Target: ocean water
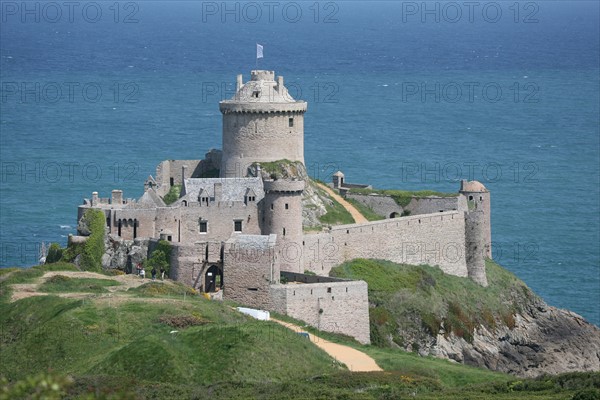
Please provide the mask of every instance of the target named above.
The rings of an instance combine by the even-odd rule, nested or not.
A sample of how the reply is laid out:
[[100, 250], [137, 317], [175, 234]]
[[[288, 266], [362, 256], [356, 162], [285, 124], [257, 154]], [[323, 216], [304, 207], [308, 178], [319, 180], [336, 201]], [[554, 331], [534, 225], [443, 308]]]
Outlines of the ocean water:
[[[67, 234], [75, 232], [77, 205], [94, 190], [108, 198], [111, 189], [123, 188], [125, 197], [140, 197], [144, 181], [162, 159], [199, 159], [211, 148], [220, 148], [221, 124], [218, 101], [232, 95], [237, 73], [248, 79], [251, 68], [272, 69], [283, 76], [292, 95], [310, 102], [305, 119], [305, 158], [310, 175], [327, 181], [340, 168], [350, 182], [370, 183], [379, 188], [458, 190], [460, 178], [480, 180], [491, 190], [494, 258], [524, 281], [551, 305], [570, 309], [600, 325], [599, 116], [599, 6], [597, 2], [478, 2], [470, 8], [464, 3], [423, 2], [249, 2], [75, 2], [71, 10], [61, 3], [2, 2], [0, 13], [0, 146], [0, 266], [34, 265], [41, 242], [66, 243]], [[265, 59], [255, 60], [255, 43], [264, 45]]]

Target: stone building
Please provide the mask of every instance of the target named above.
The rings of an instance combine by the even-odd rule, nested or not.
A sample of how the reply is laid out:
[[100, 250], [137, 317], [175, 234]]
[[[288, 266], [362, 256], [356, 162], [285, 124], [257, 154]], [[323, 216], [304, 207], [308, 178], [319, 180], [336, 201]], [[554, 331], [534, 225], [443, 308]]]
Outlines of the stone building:
[[[78, 218], [89, 208], [101, 209], [105, 215], [108, 235], [114, 244], [144, 240], [150, 243], [163, 239], [172, 243], [170, 277], [206, 292], [219, 292], [223, 297], [247, 305], [276, 311], [293, 316], [321, 329], [350, 335], [363, 343], [369, 343], [369, 321], [367, 284], [362, 281], [349, 281], [326, 277], [333, 266], [354, 258], [377, 258], [406, 263], [438, 265], [445, 273], [471, 278], [483, 285], [487, 284], [483, 259], [491, 256], [490, 200], [488, 191], [478, 182], [463, 182], [457, 197], [413, 199], [407, 208], [411, 215], [402, 217], [406, 210], [384, 196], [354, 196], [360, 201], [389, 218], [382, 221], [328, 227], [317, 233], [303, 232], [302, 195], [308, 182], [298, 179], [265, 179], [259, 165], [283, 160], [304, 163], [304, 114], [307, 110], [307, 102], [294, 100], [289, 94], [281, 76], [276, 79], [273, 71], [252, 71], [250, 80], [244, 83], [241, 74], [237, 78], [237, 91], [233, 97], [220, 103], [223, 121], [223, 150], [210, 150], [203, 160], [166, 160], [159, 164], [154, 177], [150, 176], [144, 184], [144, 194], [138, 199], [124, 199], [121, 190], [113, 190], [110, 198], [100, 198], [97, 191], [79, 207]], [[334, 187], [348, 196], [348, 187], [367, 188], [371, 186], [346, 183], [342, 172], [334, 174]], [[175, 187], [180, 187], [180, 197], [167, 206], [163, 198]], [[302, 274], [306, 271], [314, 272], [317, 277]]]

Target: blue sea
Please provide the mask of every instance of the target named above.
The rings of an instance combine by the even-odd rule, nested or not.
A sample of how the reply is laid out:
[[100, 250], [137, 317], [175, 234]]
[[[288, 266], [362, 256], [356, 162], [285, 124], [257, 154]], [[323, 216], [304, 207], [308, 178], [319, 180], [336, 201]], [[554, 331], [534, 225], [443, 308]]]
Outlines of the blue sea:
[[[458, 190], [460, 179], [477, 179], [491, 191], [494, 259], [517, 275], [551, 305], [569, 309], [600, 326], [599, 115], [600, 106], [599, 3], [595, 1], [461, 2], [186, 2], [182, 1], [82, 2], [16, 2], [0, 1], [0, 66], [1, 70], [0, 133], [0, 266], [34, 265], [41, 242], [58, 242], [65, 246], [68, 234], [76, 232], [76, 207], [95, 190], [109, 198], [111, 189], [123, 188], [125, 197], [140, 197], [144, 181], [162, 159], [199, 159], [211, 148], [221, 148], [221, 118], [217, 102], [232, 95], [238, 72], [247, 80], [251, 69], [271, 69], [284, 76], [291, 94], [310, 103], [305, 119], [305, 158], [310, 175], [327, 181], [337, 169], [344, 171], [348, 182], [369, 183], [378, 188]], [[264, 58], [256, 60], [256, 43], [264, 45]]]

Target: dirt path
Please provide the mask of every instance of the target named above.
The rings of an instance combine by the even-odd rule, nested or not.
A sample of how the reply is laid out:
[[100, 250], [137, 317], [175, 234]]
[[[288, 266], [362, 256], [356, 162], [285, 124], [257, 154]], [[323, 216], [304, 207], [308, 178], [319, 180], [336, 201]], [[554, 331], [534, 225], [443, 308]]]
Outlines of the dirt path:
[[[362, 352], [351, 347], [331, 342], [310, 333], [309, 335], [310, 341], [323, 350], [336, 360], [346, 365], [350, 371], [361, 372], [382, 371], [373, 358]], [[280, 324], [296, 332], [302, 332], [306, 330], [294, 324], [271, 318], [270, 320]]]
[[333, 198], [337, 201], [351, 214], [355, 221], [355, 223], [364, 223], [369, 222], [353, 205], [348, 202], [335, 192], [329, 187], [321, 183], [317, 182], [317, 185], [324, 190]]

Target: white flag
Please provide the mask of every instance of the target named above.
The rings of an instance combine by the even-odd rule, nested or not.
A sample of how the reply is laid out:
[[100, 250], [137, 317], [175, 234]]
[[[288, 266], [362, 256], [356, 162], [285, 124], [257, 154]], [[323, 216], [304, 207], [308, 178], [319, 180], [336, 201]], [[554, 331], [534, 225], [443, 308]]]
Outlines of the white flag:
[[263, 58], [263, 46], [259, 44], [257, 44], [257, 54], [256, 58]]

